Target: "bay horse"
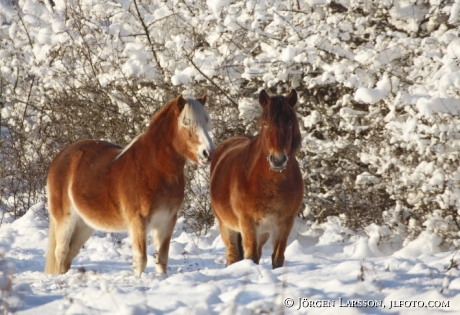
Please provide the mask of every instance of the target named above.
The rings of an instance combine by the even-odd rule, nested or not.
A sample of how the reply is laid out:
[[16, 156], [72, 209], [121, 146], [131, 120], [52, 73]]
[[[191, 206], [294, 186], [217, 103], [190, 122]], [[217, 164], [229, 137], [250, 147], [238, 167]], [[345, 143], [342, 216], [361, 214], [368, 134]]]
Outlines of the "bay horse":
[[95, 229], [110, 232], [128, 231], [132, 239], [133, 255], [133, 267], [135, 275], [140, 276], [147, 266], [147, 234], [153, 230], [153, 244], [157, 252], [155, 259], [156, 272], [166, 274], [170, 241], [176, 221], [178, 211], [184, 198], [184, 167], [187, 160], [200, 164], [209, 164], [214, 151], [214, 146], [208, 132], [211, 128], [211, 121], [204, 107], [206, 95], [199, 99], [184, 99], [181, 95], [164, 106], [161, 110], [153, 116], [148, 128], [123, 149], [109, 142], [92, 140], [83, 140], [75, 142], [64, 149], [53, 159], [49, 170], [47, 184], [50, 217], [49, 224], [49, 241], [45, 269], [45, 273], [56, 274], [66, 273], [70, 268], [72, 261]]
[[272, 266], [273, 270], [284, 265], [284, 255], [288, 237], [303, 200], [303, 181], [299, 166], [295, 156], [301, 145], [301, 136], [298, 122], [294, 107], [297, 101], [297, 93], [294, 89], [286, 96], [269, 96], [263, 89], [259, 95], [259, 102], [262, 108], [262, 113], [259, 119], [260, 132], [255, 136], [236, 136], [223, 141], [217, 148], [212, 159], [210, 184], [211, 204], [218, 221], [222, 239], [226, 247], [227, 266], [243, 259], [251, 259], [258, 264], [262, 254], [262, 248], [271, 234], [273, 243]]

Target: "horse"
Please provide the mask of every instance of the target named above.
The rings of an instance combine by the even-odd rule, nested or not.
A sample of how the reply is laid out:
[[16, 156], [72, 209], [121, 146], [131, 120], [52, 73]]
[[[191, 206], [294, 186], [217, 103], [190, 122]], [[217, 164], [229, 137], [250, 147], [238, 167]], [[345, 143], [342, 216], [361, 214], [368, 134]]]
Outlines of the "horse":
[[66, 147], [55, 157], [50, 166], [47, 181], [49, 208], [49, 237], [45, 273], [54, 274], [65, 274], [70, 268], [72, 261], [95, 229], [108, 232], [121, 232], [128, 231], [132, 239], [133, 255], [133, 267], [135, 275], [140, 277], [147, 264], [147, 234], [152, 231], [152, 242], [157, 252], [155, 256], [155, 271], [166, 275], [170, 241], [176, 221], [178, 212], [184, 198], [184, 167], [187, 160], [204, 165], [209, 164], [215, 149], [208, 132], [212, 127], [210, 118], [204, 107], [206, 95], [199, 99], [185, 99], [181, 95], [165, 105], [153, 116], [147, 129], [136, 137], [125, 149], [106, 141], [86, 140], [78, 141]]
[[262, 254], [262, 247], [271, 235], [273, 244], [272, 265], [273, 269], [283, 266], [285, 258], [284, 253], [286, 248], [288, 237], [303, 200], [303, 183], [301, 171], [295, 156], [301, 145], [301, 135], [294, 107], [297, 101], [297, 93], [294, 89], [286, 96], [278, 96], [270, 97], [263, 89], [259, 95], [259, 103], [262, 108], [262, 113], [259, 119], [259, 133], [255, 136], [234, 136], [224, 141], [217, 147], [211, 162], [211, 172], [210, 185], [211, 205], [219, 224], [220, 233], [226, 248], [227, 266], [243, 259], [251, 259], [258, 264]]

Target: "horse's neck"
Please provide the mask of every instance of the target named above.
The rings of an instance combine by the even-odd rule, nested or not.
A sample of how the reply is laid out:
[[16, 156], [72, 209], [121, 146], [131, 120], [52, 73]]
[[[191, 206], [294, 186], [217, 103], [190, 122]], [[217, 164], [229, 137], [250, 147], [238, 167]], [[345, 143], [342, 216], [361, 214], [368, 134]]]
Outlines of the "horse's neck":
[[136, 157], [140, 162], [153, 168], [157, 169], [158, 172], [168, 174], [166, 175], [176, 177], [182, 174], [183, 176], [183, 171], [185, 164], [185, 160], [176, 150], [174, 146], [174, 134], [168, 130], [167, 125], [163, 122], [156, 122], [154, 121], [134, 145], [134, 149], [137, 149], [139, 156]]

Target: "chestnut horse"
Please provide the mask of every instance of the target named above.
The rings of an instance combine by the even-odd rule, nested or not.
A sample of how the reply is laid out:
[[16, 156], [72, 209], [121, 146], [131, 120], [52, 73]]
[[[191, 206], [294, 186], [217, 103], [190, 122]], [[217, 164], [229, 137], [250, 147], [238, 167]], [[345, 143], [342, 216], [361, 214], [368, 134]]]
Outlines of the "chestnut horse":
[[227, 139], [218, 146], [212, 159], [210, 188], [212, 208], [219, 222], [220, 233], [226, 248], [227, 266], [243, 258], [251, 259], [258, 264], [262, 253], [262, 247], [271, 235], [273, 243], [272, 269], [283, 266], [288, 237], [303, 200], [303, 180], [295, 155], [301, 144], [301, 136], [294, 106], [297, 101], [297, 94], [294, 89], [286, 96], [269, 96], [263, 89], [258, 98], [263, 111], [259, 121], [260, 131], [257, 136], [237, 136]]
[[91, 235], [94, 229], [110, 232], [129, 231], [133, 247], [133, 267], [135, 275], [140, 276], [147, 264], [146, 240], [148, 232], [153, 231], [153, 244], [157, 252], [155, 260], [157, 273], [166, 273], [170, 240], [176, 222], [177, 214], [184, 197], [184, 166], [187, 160], [202, 164], [209, 164], [215, 148], [207, 131], [211, 128], [211, 121], [203, 106], [206, 100], [206, 95], [197, 100], [184, 98], [180, 96], [168, 103], [152, 118], [147, 130], [136, 137], [124, 150], [118, 146], [104, 141], [82, 140], [69, 145], [56, 156], [50, 167], [47, 183], [50, 219], [49, 226], [49, 241], [45, 272], [52, 274], [61, 274], [68, 271], [74, 258]]

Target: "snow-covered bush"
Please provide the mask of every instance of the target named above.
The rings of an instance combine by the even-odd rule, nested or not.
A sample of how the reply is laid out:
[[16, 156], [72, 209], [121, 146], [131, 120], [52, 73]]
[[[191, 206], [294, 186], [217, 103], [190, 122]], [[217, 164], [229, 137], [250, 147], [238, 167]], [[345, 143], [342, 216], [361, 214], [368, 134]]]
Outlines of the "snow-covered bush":
[[[236, 0], [214, 1], [165, 0], [67, 1], [5, 0], [0, 3], [0, 100], [2, 109], [0, 153], [0, 205], [3, 211], [18, 216], [43, 194], [47, 167], [54, 155], [67, 144], [84, 137], [102, 138], [124, 145], [145, 128], [155, 110], [180, 93], [190, 97], [208, 93], [208, 109], [214, 122], [213, 138], [216, 144], [233, 135], [257, 132], [257, 94], [263, 87], [274, 95], [296, 88], [300, 96], [297, 108], [303, 135], [303, 146], [298, 158], [303, 170], [305, 186], [305, 208], [301, 213], [305, 218], [322, 221], [329, 215], [340, 215], [349, 227], [362, 228], [371, 223], [385, 225], [410, 237], [428, 229], [440, 234], [447, 243], [457, 243], [459, 228], [459, 175], [460, 41], [459, 1], [285, 0]], [[205, 170], [196, 171], [192, 166], [188, 171], [187, 195], [182, 212], [196, 231], [211, 224], [213, 218], [209, 203]]]

